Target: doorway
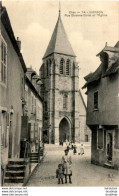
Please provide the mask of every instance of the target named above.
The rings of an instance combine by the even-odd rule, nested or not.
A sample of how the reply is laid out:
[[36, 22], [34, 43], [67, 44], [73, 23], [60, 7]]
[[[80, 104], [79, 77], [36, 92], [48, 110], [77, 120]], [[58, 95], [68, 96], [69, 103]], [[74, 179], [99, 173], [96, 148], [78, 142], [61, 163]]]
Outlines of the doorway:
[[10, 123], [9, 136], [9, 146], [8, 157], [11, 158], [12, 156], [12, 121], [10, 119]]
[[64, 118], [60, 121], [59, 126], [59, 141], [61, 141], [65, 142], [66, 140], [70, 141], [71, 135], [70, 134], [71, 130], [70, 132], [70, 126], [69, 121], [65, 118]]
[[107, 134], [107, 161], [112, 161], [112, 134], [113, 133], [109, 132]]

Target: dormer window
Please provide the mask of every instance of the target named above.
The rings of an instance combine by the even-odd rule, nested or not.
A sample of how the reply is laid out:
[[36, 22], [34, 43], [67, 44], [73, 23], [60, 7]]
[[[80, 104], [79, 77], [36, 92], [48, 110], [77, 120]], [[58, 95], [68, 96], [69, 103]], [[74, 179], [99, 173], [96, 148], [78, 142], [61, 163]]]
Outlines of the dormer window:
[[103, 75], [105, 73], [108, 68], [108, 65], [109, 61], [108, 63], [109, 59], [108, 54], [104, 52], [103, 52], [100, 57], [102, 62], [102, 69]]
[[63, 74], [64, 72], [64, 59], [62, 58], [60, 62], [60, 74]]

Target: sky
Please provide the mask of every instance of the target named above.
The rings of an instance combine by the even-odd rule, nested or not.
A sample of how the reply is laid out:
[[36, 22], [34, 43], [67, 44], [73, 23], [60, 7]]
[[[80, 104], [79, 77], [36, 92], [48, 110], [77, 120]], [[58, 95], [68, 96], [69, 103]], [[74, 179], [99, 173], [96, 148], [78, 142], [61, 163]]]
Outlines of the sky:
[[[108, 46], [114, 46], [119, 39], [119, 2], [113, 1], [114, 2], [108, 1], [109, 2], [102, 1], [98, 2], [94, 1], [61, 1], [61, 16], [64, 27], [70, 42], [75, 53], [77, 57], [77, 61], [79, 66], [79, 84], [80, 90], [85, 83], [84, 78], [87, 74], [96, 70], [100, 63], [100, 58], [95, 56], [104, 48], [106, 41]], [[2, 4], [6, 7], [11, 23], [15, 36], [21, 40], [21, 44], [23, 57], [27, 67], [31, 66], [39, 74], [39, 69], [42, 63], [42, 59], [46, 50], [55, 26], [58, 18], [59, 1], [41, 1], [39, 0], [35, 1], [26, 1], [20, 0], [18, 1], [3, 1]], [[87, 16], [91, 12], [98, 12], [103, 12], [103, 18], [95, 13], [90, 14], [96, 16]], [[86, 12], [86, 16], [74, 16], [78, 13], [78, 14], [82, 14], [82, 10]], [[85, 93], [86, 89], [81, 91], [86, 103], [86, 97]], [[73, 12], [75, 12], [72, 17], [71, 14]], [[69, 11], [70, 13], [70, 18], [69, 15]]]

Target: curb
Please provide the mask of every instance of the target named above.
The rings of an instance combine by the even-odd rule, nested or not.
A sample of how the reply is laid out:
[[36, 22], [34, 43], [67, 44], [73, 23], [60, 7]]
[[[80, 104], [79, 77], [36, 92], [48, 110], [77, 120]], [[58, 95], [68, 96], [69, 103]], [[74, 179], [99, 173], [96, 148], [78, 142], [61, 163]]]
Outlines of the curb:
[[25, 181], [27, 182], [24, 182], [22, 186], [26, 186], [26, 185], [28, 182], [30, 178], [37, 168], [40, 164], [40, 162], [41, 164], [46, 154], [44, 152], [44, 154], [39, 162], [38, 164], [37, 162], [37, 164], [28, 177], [29, 178]]

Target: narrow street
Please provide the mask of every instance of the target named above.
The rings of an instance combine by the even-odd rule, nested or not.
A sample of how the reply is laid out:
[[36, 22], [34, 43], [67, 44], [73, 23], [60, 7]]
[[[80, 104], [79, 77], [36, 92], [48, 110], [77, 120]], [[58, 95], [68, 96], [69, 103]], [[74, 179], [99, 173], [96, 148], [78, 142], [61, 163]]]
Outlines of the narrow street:
[[[61, 184], [59, 185], [56, 176], [56, 170], [58, 165], [61, 161], [62, 155], [63, 157], [65, 147], [54, 145], [49, 144], [45, 145], [45, 156], [43, 162], [37, 167], [26, 186], [75, 186], [119, 186], [119, 171], [111, 169], [105, 168], [91, 164], [90, 161], [90, 154], [91, 154], [89, 145], [85, 144], [85, 154], [82, 156], [78, 155], [78, 153], [74, 156], [72, 150], [70, 150], [69, 154], [71, 155], [72, 159], [72, 173], [73, 171], [72, 180], [72, 184]], [[79, 147], [77, 147], [77, 148], [79, 152]], [[112, 178], [109, 177], [112, 176]]]

